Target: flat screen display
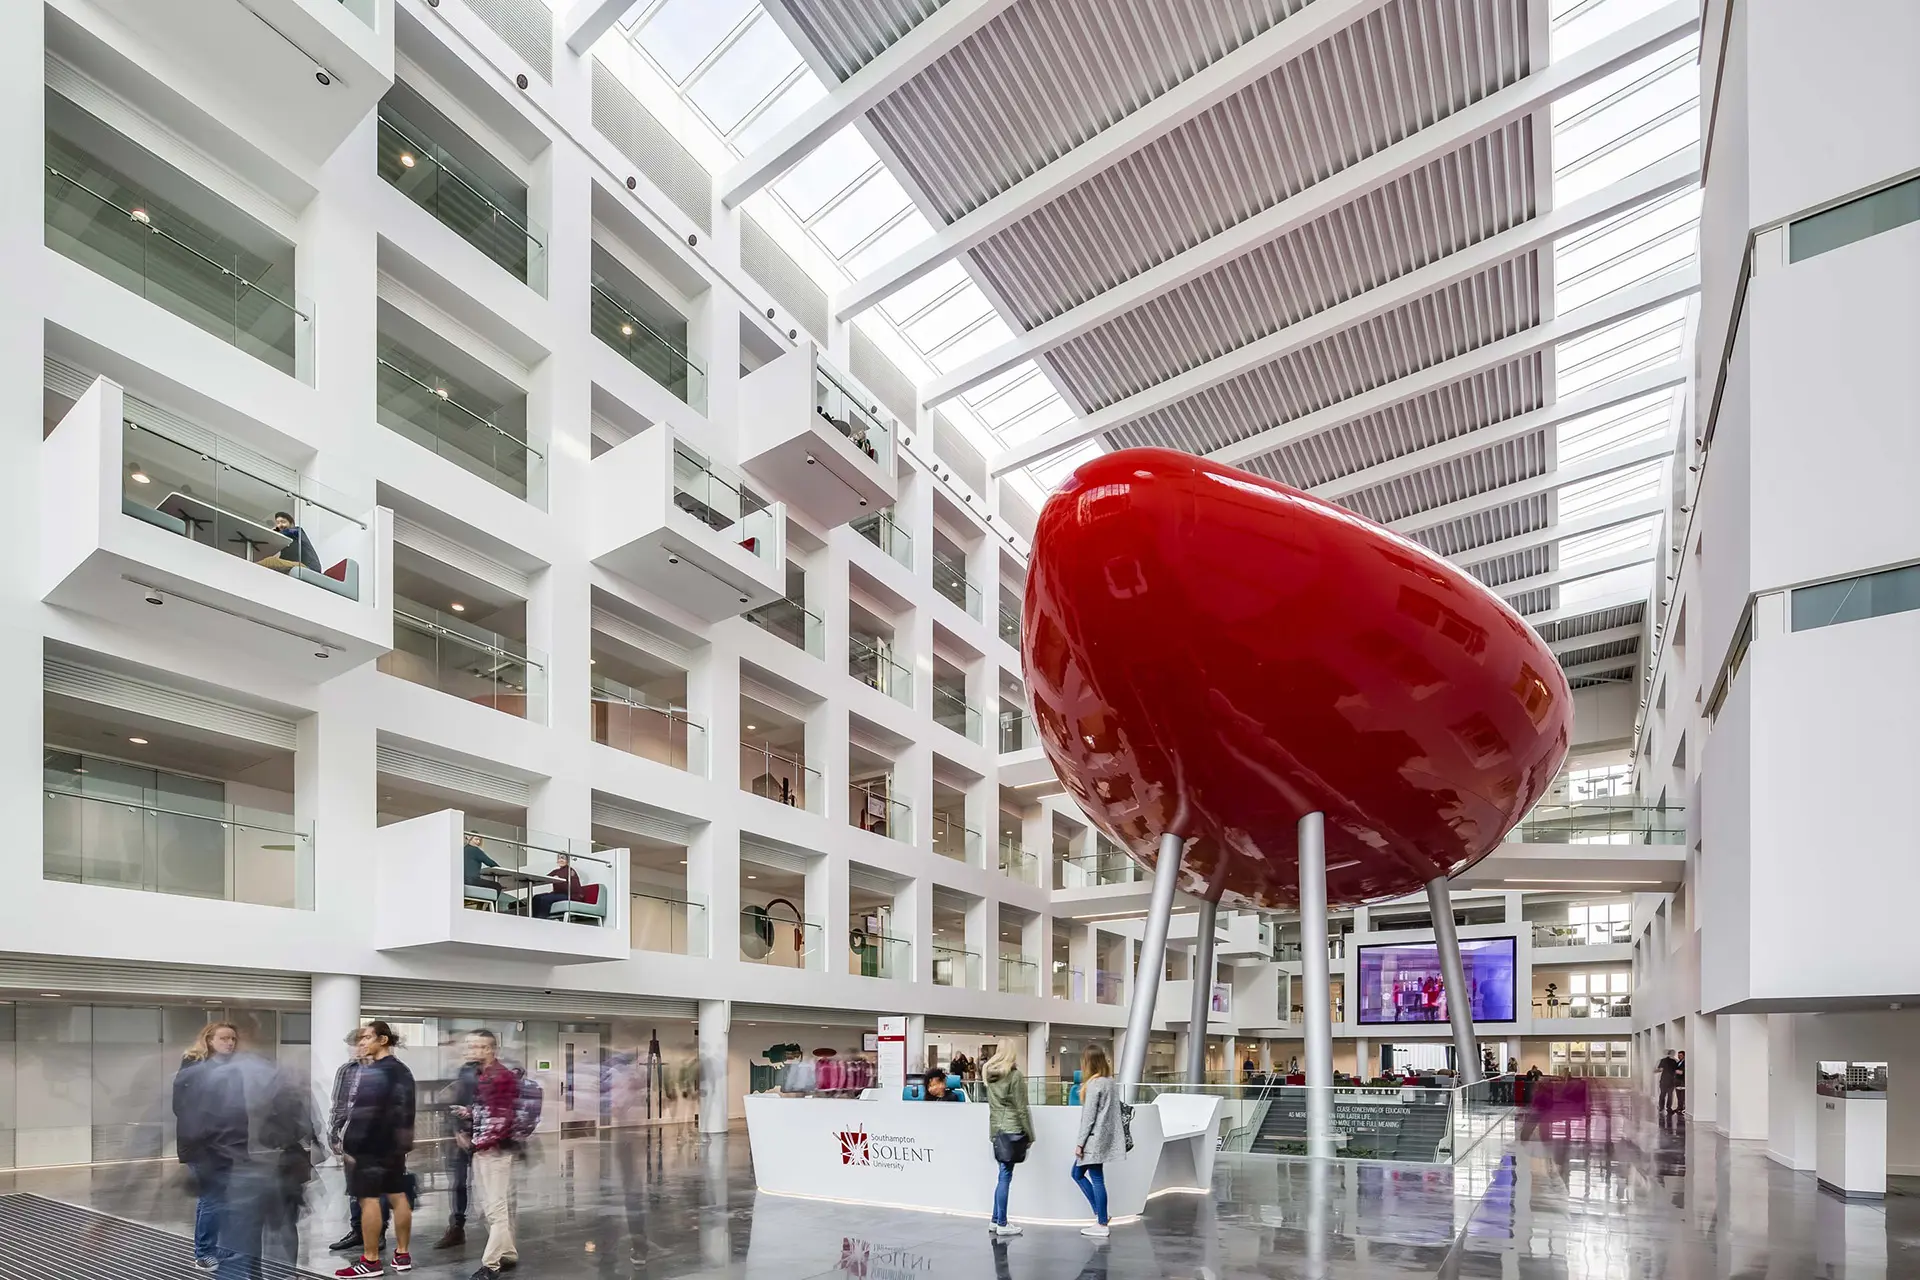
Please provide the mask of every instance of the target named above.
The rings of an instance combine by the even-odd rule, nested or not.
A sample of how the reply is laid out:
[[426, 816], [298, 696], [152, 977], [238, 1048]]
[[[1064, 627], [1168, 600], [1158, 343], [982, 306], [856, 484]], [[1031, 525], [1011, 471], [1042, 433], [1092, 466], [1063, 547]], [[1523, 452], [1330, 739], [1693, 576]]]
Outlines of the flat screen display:
[[[1449, 1018], [1449, 1002], [1436, 944], [1430, 942], [1365, 946], [1358, 948], [1359, 1023], [1371, 1025], [1446, 1023]], [[1516, 940], [1512, 937], [1462, 939], [1460, 945], [1472, 1016], [1475, 1022], [1508, 1022], [1516, 1020]]]

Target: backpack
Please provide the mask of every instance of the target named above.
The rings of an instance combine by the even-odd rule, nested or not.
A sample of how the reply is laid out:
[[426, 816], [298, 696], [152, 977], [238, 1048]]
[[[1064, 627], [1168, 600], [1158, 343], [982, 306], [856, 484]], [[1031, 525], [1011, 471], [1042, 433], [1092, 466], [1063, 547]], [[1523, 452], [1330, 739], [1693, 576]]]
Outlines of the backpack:
[[544, 1096], [543, 1089], [537, 1081], [523, 1070], [517, 1069], [518, 1089], [511, 1129], [512, 1140], [522, 1142], [532, 1136], [540, 1120]]

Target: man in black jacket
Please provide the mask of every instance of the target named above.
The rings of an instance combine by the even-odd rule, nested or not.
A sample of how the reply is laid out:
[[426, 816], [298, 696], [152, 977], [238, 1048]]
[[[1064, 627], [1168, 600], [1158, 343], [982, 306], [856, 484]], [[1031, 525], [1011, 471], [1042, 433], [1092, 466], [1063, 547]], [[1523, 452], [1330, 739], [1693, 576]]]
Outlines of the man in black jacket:
[[[350, 1051], [348, 1059], [337, 1069], [334, 1077], [326, 1137], [330, 1150], [341, 1155], [340, 1134], [345, 1125], [347, 1101], [354, 1072], [360, 1064], [359, 1051], [360, 1030], [356, 1028], [346, 1036], [345, 1041]], [[343, 1252], [361, 1249], [363, 1245], [360, 1200], [349, 1191], [347, 1195], [348, 1207], [348, 1226], [343, 1236], [328, 1246], [330, 1252]], [[391, 1218], [391, 1209], [382, 1202], [382, 1241]]]
[[337, 1144], [346, 1166], [348, 1194], [359, 1198], [363, 1245], [360, 1258], [334, 1274], [342, 1280], [384, 1274], [381, 1260], [382, 1228], [373, 1216], [384, 1204], [391, 1209], [395, 1246], [392, 1260], [394, 1271], [411, 1271], [413, 1264], [409, 1250], [411, 1219], [406, 1162], [413, 1143], [415, 1120], [415, 1086], [412, 1074], [392, 1052], [398, 1040], [387, 1022], [378, 1019], [359, 1029], [359, 1061], [347, 1081], [344, 1115], [336, 1114]]

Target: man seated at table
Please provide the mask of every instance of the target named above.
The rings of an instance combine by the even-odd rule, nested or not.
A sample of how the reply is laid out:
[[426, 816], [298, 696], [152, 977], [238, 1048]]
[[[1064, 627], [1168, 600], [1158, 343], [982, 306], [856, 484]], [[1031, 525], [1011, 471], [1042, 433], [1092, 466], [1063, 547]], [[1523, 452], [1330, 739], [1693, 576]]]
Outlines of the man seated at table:
[[948, 1073], [937, 1070], [932, 1070], [927, 1072], [924, 1078], [924, 1101], [961, 1101], [960, 1095], [947, 1087]]
[[564, 904], [583, 897], [583, 883], [578, 873], [571, 868], [569, 855], [560, 853], [558, 866], [548, 873], [552, 879], [564, 882], [565, 888], [535, 895], [532, 900], [532, 917], [537, 918], [552, 918], [564, 909]]
[[260, 559], [257, 563], [281, 572], [288, 572], [298, 564], [316, 572], [321, 572], [323, 568], [317, 552], [306, 534], [295, 522], [289, 512], [275, 512], [273, 523], [275, 531], [288, 540], [288, 545], [274, 554]]
[[463, 851], [464, 860], [463, 877], [464, 883], [470, 886], [489, 888], [498, 887], [483, 873], [485, 868], [495, 868], [499, 865], [485, 852], [479, 837], [469, 834], [466, 839]]

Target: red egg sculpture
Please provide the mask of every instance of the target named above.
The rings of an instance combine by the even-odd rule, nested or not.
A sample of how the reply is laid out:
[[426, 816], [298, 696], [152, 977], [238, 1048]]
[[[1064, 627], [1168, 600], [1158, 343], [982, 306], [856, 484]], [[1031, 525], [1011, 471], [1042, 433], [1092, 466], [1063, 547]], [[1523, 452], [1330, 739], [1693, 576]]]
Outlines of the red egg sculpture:
[[1482, 584], [1427, 549], [1351, 512], [1281, 484], [1180, 452], [1141, 448], [1104, 455], [1080, 467], [1045, 504], [1033, 541], [1023, 627], [1024, 666], [1039, 734], [1056, 772], [1086, 813], [1149, 868], [1166, 831], [1188, 837], [1180, 887], [1197, 894], [1265, 908], [1298, 905], [1296, 823], [1307, 812], [1324, 812], [1328, 901], [1344, 905], [1408, 895], [1483, 858], [1537, 801], [1559, 769], [1570, 744], [1571, 694], [1557, 661], [1532, 628]]

